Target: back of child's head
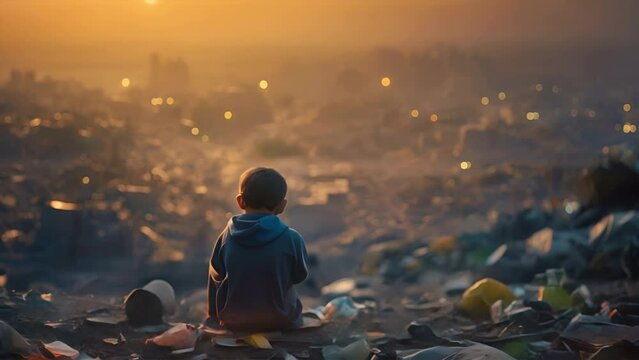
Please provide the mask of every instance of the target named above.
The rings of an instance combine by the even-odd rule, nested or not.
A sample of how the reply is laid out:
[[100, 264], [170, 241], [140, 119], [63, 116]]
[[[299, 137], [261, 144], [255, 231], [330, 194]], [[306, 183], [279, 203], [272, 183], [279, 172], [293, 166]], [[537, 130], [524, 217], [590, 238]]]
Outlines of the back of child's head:
[[272, 168], [258, 167], [248, 168], [240, 177], [239, 184], [239, 193], [242, 195], [247, 206], [254, 209], [264, 209], [273, 210], [285, 199], [287, 191], [287, 185], [286, 181], [282, 175]]

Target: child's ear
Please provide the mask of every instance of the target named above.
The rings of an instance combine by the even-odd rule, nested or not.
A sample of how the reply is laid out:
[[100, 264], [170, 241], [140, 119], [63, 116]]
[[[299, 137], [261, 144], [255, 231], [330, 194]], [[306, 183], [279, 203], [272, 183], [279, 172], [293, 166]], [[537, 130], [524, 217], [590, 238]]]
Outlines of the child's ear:
[[246, 204], [242, 194], [238, 194], [236, 197], [236, 199], [237, 203], [240, 208], [240, 209], [245, 210], [246, 208]]
[[275, 212], [276, 215], [279, 214], [283, 213], [285, 209], [287, 204], [287, 200], [285, 199], [276, 207]]

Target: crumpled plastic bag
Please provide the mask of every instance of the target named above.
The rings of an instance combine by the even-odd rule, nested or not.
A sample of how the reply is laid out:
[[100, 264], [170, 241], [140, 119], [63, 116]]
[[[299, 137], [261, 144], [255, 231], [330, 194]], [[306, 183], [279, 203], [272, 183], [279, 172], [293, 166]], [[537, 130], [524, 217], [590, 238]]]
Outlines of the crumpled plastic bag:
[[365, 307], [364, 305], [358, 304], [354, 302], [352, 298], [346, 296], [342, 296], [334, 299], [330, 301], [327, 305], [323, 307], [322, 312], [325, 320], [342, 319], [352, 319], [356, 317]]
[[159, 346], [165, 347], [169, 347], [173, 349], [185, 349], [194, 347], [201, 332], [202, 331], [191, 325], [183, 323], [179, 323], [163, 333], [148, 340]]
[[574, 343], [579, 347], [589, 350], [595, 350], [600, 347], [612, 345], [621, 341], [629, 341], [635, 343], [639, 342], [639, 327], [635, 327], [612, 323], [608, 318], [599, 316], [592, 316], [577, 314], [571, 321], [561, 334], [561, 337]]
[[401, 354], [403, 359], [410, 360], [481, 360], [485, 359], [496, 360], [515, 360], [514, 358], [500, 350], [483, 344], [475, 343], [466, 347], [450, 346], [436, 346], [421, 350], [412, 354], [408, 355]]
[[370, 348], [366, 340], [360, 339], [344, 347], [340, 347], [336, 345], [332, 345], [326, 346], [322, 349], [322, 355], [325, 360], [366, 360], [370, 352]]
[[[633, 259], [639, 251], [639, 214], [635, 211], [630, 211], [610, 214], [602, 219], [597, 224], [593, 226], [590, 232], [589, 242], [593, 255], [588, 266], [591, 272], [599, 274], [605, 274], [610, 277], [620, 277], [625, 275], [631, 278], [636, 278], [638, 274], [636, 263]], [[627, 256], [630, 261], [625, 261]]]
[[19, 355], [25, 357], [37, 351], [32, 345], [28, 343], [26, 339], [12, 327], [3, 321], [0, 321], [0, 356], [4, 356], [12, 354], [15, 355]]

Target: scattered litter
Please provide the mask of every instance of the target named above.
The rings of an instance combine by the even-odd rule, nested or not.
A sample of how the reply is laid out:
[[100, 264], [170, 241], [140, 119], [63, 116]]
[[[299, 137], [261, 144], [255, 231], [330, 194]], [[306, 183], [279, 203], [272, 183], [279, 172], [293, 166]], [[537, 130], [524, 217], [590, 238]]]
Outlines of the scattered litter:
[[84, 352], [80, 352], [79, 357], [75, 360], [100, 360], [100, 358], [98, 357], [93, 357]]
[[137, 327], [162, 324], [164, 315], [169, 315], [174, 313], [176, 308], [175, 294], [171, 285], [167, 282], [163, 280], [153, 280], [142, 288], [134, 289], [125, 299], [124, 305], [127, 318], [132, 326]]
[[112, 345], [116, 345], [120, 343], [120, 340], [117, 338], [105, 338], [104, 337], [103, 342]]
[[564, 276], [563, 270], [559, 269], [548, 269], [546, 271], [547, 285], [539, 289], [537, 300], [546, 302], [552, 307], [553, 311], [560, 311], [568, 309], [572, 306], [572, 299], [569, 293], [562, 287]]
[[0, 320], [0, 344], [2, 345], [0, 348], [0, 355], [4, 356], [11, 354], [26, 357], [35, 352], [35, 348], [19, 333], [12, 327], [5, 322]]
[[169, 354], [173, 355], [179, 355], [189, 353], [195, 351], [195, 347], [189, 347], [191, 348], [186, 348], [182, 349], [174, 350]]
[[250, 346], [239, 338], [229, 337], [217, 337], [213, 340], [216, 345], [224, 347], [245, 347]]
[[142, 289], [147, 291], [155, 295], [160, 299], [165, 315], [171, 315], [175, 313], [176, 307], [176, 301], [175, 292], [172, 286], [166, 281], [157, 279], [152, 281], [145, 285]]
[[462, 348], [460, 347], [435, 346], [425, 349], [416, 351], [406, 351], [398, 352], [402, 359], [411, 360], [441, 360], [448, 359], [448, 357], [453, 355], [459, 351]]
[[475, 320], [486, 320], [491, 318], [491, 308], [494, 303], [501, 299], [501, 306], [506, 307], [516, 298], [512, 291], [504, 284], [494, 279], [486, 278], [475, 283], [465, 291], [458, 305], [458, 308]]
[[337, 280], [321, 288], [322, 295], [325, 299], [330, 300], [337, 297], [349, 295], [357, 286], [356, 280], [352, 278], [342, 278], [344, 279]]
[[79, 357], [80, 353], [79, 352], [63, 342], [59, 341], [55, 341], [50, 343], [45, 343], [44, 346], [48, 351], [56, 357], [65, 357], [70, 359], [75, 360]]
[[369, 355], [370, 351], [370, 347], [365, 339], [360, 339], [355, 341], [344, 347], [340, 347], [336, 345], [332, 345], [326, 346], [322, 349], [322, 355], [325, 360], [365, 360]]
[[144, 326], [133, 328], [134, 331], [138, 333], [143, 333], [150, 334], [159, 333], [168, 330], [171, 326], [167, 324], [163, 323], [161, 324]]
[[88, 323], [97, 324], [116, 325], [121, 322], [125, 320], [125, 318], [116, 316], [96, 316], [92, 317], [88, 317], [84, 320]]
[[431, 240], [429, 244], [429, 251], [433, 253], [450, 253], [454, 251], [457, 247], [457, 238], [453, 236], [443, 236]]
[[262, 334], [253, 334], [246, 337], [239, 338], [229, 337], [218, 337], [214, 338], [215, 344], [224, 347], [245, 347], [249, 346], [262, 349], [272, 349], [272, 346], [266, 336]]
[[561, 334], [561, 338], [568, 342], [574, 347], [581, 350], [589, 352], [595, 352], [599, 347], [608, 346], [623, 341], [627, 341], [635, 343], [639, 342], [639, 326], [629, 326], [612, 323], [608, 318], [600, 316], [592, 316], [577, 314], [570, 322]]
[[193, 348], [201, 332], [202, 331], [188, 324], [181, 323], [174, 326], [160, 335], [154, 337], [149, 340], [159, 346], [168, 347], [175, 349]]
[[65, 323], [61, 322], [45, 322], [44, 325], [53, 328], [57, 328], [65, 325]]
[[324, 306], [322, 311], [325, 319], [327, 320], [338, 319], [352, 319], [356, 317], [365, 307], [364, 305], [358, 304], [354, 302], [352, 298], [344, 296], [333, 299], [325, 306]]
[[253, 334], [243, 339], [246, 343], [253, 347], [263, 349], [272, 349], [272, 346], [267, 338], [262, 334]]
[[307, 316], [303, 316], [302, 319], [303, 320], [303, 324], [300, 328], [302, 329], [315, 328], [321, 327], [324, 323], [319, 319], [313, 318]]

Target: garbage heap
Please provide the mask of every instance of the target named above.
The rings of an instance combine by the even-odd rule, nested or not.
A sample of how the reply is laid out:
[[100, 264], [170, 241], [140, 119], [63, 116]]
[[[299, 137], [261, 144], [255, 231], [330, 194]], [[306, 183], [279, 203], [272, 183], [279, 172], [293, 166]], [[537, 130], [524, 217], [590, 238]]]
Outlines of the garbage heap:
[[[177, 302], [171, 284], [156, 280], [131, 292], [122, 304], [60, 294], [3, 292], [0, 316], [0, 355], [4, 358], [54, 359], [228, 359], [248, 358], [259, 359], [319, 359], [336, 360], [399, 359], [430, 360], [465, 359], [590, 359], [637, 359], [639, 355], [639, 298], [616, 295], [612, 301], [599, 301], [602, 296], [610, 298], [613, 294], [594, 291], [583, 285], [570, 292], [563, 269], [550, 269], [545, 274], [546, 284], [532, 291], [532, 287], [509, 286], [490, 278], [481, 279], [467, 288], [461, 296], [451, 295], [442, 299], [405, 303], [404, 309], [390, 306], [381, 300], [381, 293], [375, 298], [353, 300], [354, 290], [370, 288], [372, 284], [362, 280], [344, 279], [323, 289], [324, 298], [333, 298], [322, 306], [305, 310], [302, 328], [265, 332], [233, 332], [213, 324], [189, 323], [171, 316], [176, 308], [192, 306], [186, 301]], [[395, 320], [404, 323], [401, 329], [393, 330], [387, 325]], [[73, 308], [72, 315], [63, 308]]]

